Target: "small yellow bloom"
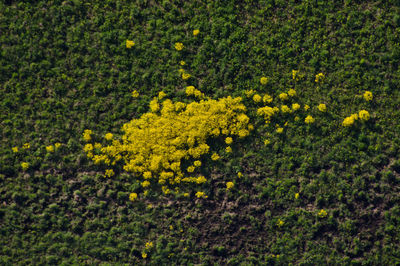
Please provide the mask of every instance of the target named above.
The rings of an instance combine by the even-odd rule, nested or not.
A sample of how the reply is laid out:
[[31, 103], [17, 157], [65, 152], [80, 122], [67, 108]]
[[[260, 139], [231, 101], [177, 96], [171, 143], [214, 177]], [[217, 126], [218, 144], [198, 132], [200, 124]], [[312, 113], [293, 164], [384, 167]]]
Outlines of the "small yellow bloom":
[[288, 98], [288, 94], [286, 93], [281, 93], [280, 95], [279, 93], [279, 98], [283, 101], [287, 100]]
[[135, 98], [139, 97], [139, 92], [137, 90], [133, 90], [135, 91], [132, 91], [132, 97]]
[[360, 110], [358, 115], [360, 119], [366, 121], [370, 119], [370, 115], [368, 111], [364, 110]]
[[179, 51], [181, 51], [184, 47], [183, 43], [178, 42], [176, 43], [175, 44], [175, 49]]
[[60, 148], [61, 144], [61, 143], [58, 142], [54, 144], [56, 150]]
[[114, 176], [115, 173], [114, 172], [112, 169], [106, 169], [105, 174], [106, 177], [110, 177]]
[[54, 146], [52, 145], [48, 145], [50, 146], [46, 146], [46, 151], [52, 153], [50, 152], [54, 152]]
[[195, 162], [194, 160], [194, 166], [196, 167], [200, 167], [202, 164], [200, 160], [196, 160]]
[[199, 29], [195, 29], [194, 31], [193, 29], [193, 35], [196, 36], [200, 33], [200, 30]]
[[145, 187], [146, 187], [150, 186], [150, 182], [146, 180], [142, 182], [142, 186]]
[[194, 172], [195, 168], [194, 166], [190, 166], [187, 168], [187, 172], [191, 173]]
[[265, 139], [264, 141], [264, 145], [266, 145], [270, 144], [270, 140], [269, 139]]
[[142, 253], [142, 257], [143, 259], [147, 258], [147, 253], [143, 252]]
[[318, 212], [318, 216], [321, 218], [325, 218], [327, 216], [327, 212], [323, 209], [322, 209]]
[[266, 103], [270, 103], [274, 100], [273, 99], [270, 95], [266, 94], [263, 96], [263, 102]]
[[220, 158], [220, 157], [217, 153], [213, 153], [211, 157], [212, 160], [215, 161], [219, 160]]
[[195, 196], [198, 198], [206, 198], [209, 196], [206, 196], [204, 192], [197, 191], [199, 192], [196, 192]]
[[23, 144], [23, 149], [29, 149], [30, 147], [30, 143], [27, 143]]
[[238, 177], [239, 178], [243, 177], [243, 174], [240, 172], [237, 173]]
[[189, 192], [188, 194], [187, 192], [182, 195], [185, 197], [189, 197]]
[[296, 96], [296, 91], [293, 89], [289, 89], [288, 94], [288, 95], [292, 97]]
[[180, 61], [180, 65], [183, 66], [187, 63], [184, 61]]
[[138, 196], [137, 193], [130, 193], [129, 197], [130, 201], [135, 201], [136, 200]]
[[296, 74], [300, 71], [298, 70], [292, 70], [292, 77], [294, 81], [296, 78]]
[[105, 139], [109, 141], [113, 139], [113, 134], [112, 133], [108, 133], [106, 134], [105, 135]]
[[226, 185], [226, 189], [229, 190], [233, 188], [234, 187], [234, 183], [232, 182], [227, 182]]
[[21, 162], [21, 166], [24, 172], [25, 171], [30, 167], [28, 166], [30, 166], [28, 162]]
[[91, 139], [91, 134], [93, 133], [92, 130], [90, 130], [86, 129], [85, 131], [84, 129], [83, 138], [86, 142], [89, 142]]
[[300, 193], [295, 193], [295, 199], [298, 199], [300, 195], [298, 194]]
[[283, 221], [280, 219], [278, 219], [277, 225], [278, 227], [282, 227], [284, 225], [284, 221]]
[[316, 75], [315, 80], [316, 83], [321, 82], [322, 82], [325, 77], [326, 76], [322, 73], [320, 73]]
[[326, 112], [327, 108], [325, 104], [319, 104], [318, 106], [318, 110], [322, 112]]
[[246, 90], [245, 93], [247, 97], [251, 97], [255, 92], [255, 91], [251, 89], [252, 90]]
[[256, 103], [261, 102], [262, 98], [259, 94], [255, 94], [253, 97], [253, 101], [256, 102]]
[[135, 45], [134, 41], [130, 40], [126, 40], [126, 48], [130, 49], [132, 47]]
[[191, 76], [190, 74], [186, 73], [182, 73], [182, 79], [185, 80], [189, 79]]
[[315, 122], [315, 120], [312, 116], [308, 115], [305, 119], [305, 123], [307, 124], [311, 124]]
[[227, 153], [231, 153], [232, 152], [232, 148], [229, 146], [227, 146], [225, 150], [226, 150]]
[[266, 85], [268, 82], [268, 78], [266, 77], [262, 77], [260, 78], [260, 82], [262, 85]]
[[276, 132], [280, 134], [283, 133], [283, 128], [282, 127], [278, 127], [276, 130]]
[[12, 151], [15, 153], [17, 153], [19, 151], [18, 147], [12, 147]]
[[290, 113], [291, 111], [291, 109], [286, 105], [282, 105], [281, 107], [281, 111], [284, 113]]
[[232, 144], [233, 140], [231, 137], [227, 137], [225, 140], [225, 143], [229, 145]]
[[158, 99], [160, 100], [164, 98], [167, 94], [165, 92], [161, 91], [158, 93]]
[[153, 243], [151, 242], [146, 242], [145, 247], [147, 249], [149, 249], [153, 247]]
[[292, 106], [292, 110], [295, 111], [299, 109], [300, 109], [300, 105], [297, 103], [293, 103]]
[[364, 95], [363, 93], [363, 98], [367, 101], [371, 101], [373, 99], [373, 95], [372, 92], [368, 91], [365, 91]]
[[309, 108], [310, 110], [310, 106], [306, 104], [305, 106], [304, 104], [304, 109], [306, 112]]

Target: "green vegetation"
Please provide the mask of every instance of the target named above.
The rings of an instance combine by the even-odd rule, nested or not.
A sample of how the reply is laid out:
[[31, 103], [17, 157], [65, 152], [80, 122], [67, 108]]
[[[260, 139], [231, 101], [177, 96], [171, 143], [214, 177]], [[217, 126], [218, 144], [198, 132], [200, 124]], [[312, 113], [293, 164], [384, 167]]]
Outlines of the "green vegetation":
[[[184, 265], [196, 264], [247, 265], [267, 264], [272, 265], [300, 264], [305, 265], [341, 264], [348, 265], [395, 265], [400, 263], [400, 18], [400, 2], [396, 0], [380, 1], [261, 0], [257, 1], [152, 1], [148, 0], [58, 1], [0, 1], [0, 255], [0, 265], [117, 264]], [[163, 91], [163, 98], [187, 104], [196, 101], [195, 94], [215, 100], [230, 97], [241, 97], [253, 129], [243, 138], [222, 136], [206, 140], [211, 152], [197, 164], [196, 172], [207, 180], [178, 192], [165, 193], [161, 185], [143, 186], [143, 179], [125, 171], [122, 162], [111, 167], [95, 163], [87, 155], [87, 130], [92, 130], [93, 151], [113, 138], [121, 139], [124, 134], [122, 126], [151, 111], [149, 105]], [[182, 169], [188, 169], [190, 162], [182, 161]], [[193, 86], [192, 95], [187, 95], [187, 86]]]

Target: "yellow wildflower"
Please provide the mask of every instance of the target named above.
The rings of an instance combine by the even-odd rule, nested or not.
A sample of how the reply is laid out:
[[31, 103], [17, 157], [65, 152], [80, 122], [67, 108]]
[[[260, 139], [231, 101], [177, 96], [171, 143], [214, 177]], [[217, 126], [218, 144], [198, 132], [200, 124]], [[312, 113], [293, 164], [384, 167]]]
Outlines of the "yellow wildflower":
[[219, 160], [220, 158], [220, 157], [217, 153], [213, 153], [211, 157], [212, 160], [215, 161]]
[[46, 151], [49, 152], [54, 152], [54, 146], [52, 145], [48, 145], [50, 146], [46, 146]]
[[176, 43], [175, 44], [175, 49], [179, 51], [183, 49], [184, 46], [183, 43], [178, 42]]
[[326, 108], [327, 109], [325, 104], [319, 104], [318, 106], [318, 110], [322, 112], [326, 112]]
[[229, 190], [233, 188], [234, 187], [234, 183], [232, 182], [227, 182], [226, 185], [226, 189]]
[[194, 166], [196, 167], [200, 167], [202, 164], [200, 160], [196, 160], [195, 162], [194, 160]]
[[114, 176], [115, 173], [114, 172], [112, 169], [106, 169], [105, 174], [106, 177], [110, 177]]
[[296, 74], [300, 71], [298, 70], [292, 70], [292, 77], [294, 81], [296, 78]]
[[19, 152], [18, 151], [18, 147], [12, 147], [12, 151], [15, 153]]
[[142, 257], [143, 259], [147, 258], [147, 253], [143, 252], [142, 253]]
[[368, 91], [365, 91], [364, 95], [363, 93], [363, 98], [367, 101], [371, 101], [373, 99], [373, 95], [372, 92]]
[[225, 143], [229, 145], [232, 144], [233, 140], [231, 137], [227, 137], [225, 140]]
[[289, 89], [288, 94], [288, 95], [292, 97], [296, 96], [296, 91], [293, 89]]
[[106, 134], [105, 135], [105, 139], [109, 141], [113, 139], [113, 134], [112, 133], [108, 133]]
[[244, 175], [240, 172], [237, 173], [238, 178], [244, 177], [242, 176]]
[[278, 219], [277, 225], [278, 227], [282, 227], [284, 225], [284, 221], [283, 221], [280, 219]]
[[142, 182], [142, 186], [145, 187], [146, 187], [150, 186], [150, 182], [146, 180]]
[[293, 103], [292, 106], [292, 110], [295, 111], [299, 109], [300, 109], [300, 105], [297, 103]]
[[278, 127], [276, 130], [276, 132], [280, 134], [283, 133], [283, 128], [282, 127]]
[[61, 145], [61, 143], [58, 142], [54, 144], [56, 151]]
[[189, 197], [189, 193], [187, 192], [186, 192], [182, 195], [185, 197]]
[[309, 108], [310, 110], [310, 106], [306, 104], [305, 106], [304, 104], [304, 109], [306, 112]]
[[274, 100], [273, 99], [270, 95], [266, 94], [263, 96], [263, 102], [266, 103], [270, 103]]
[[209, 196], [206, 196], [204, 192], [197, 191], [199, 192], [196, 192], [195, 196], [198, 198], [206, 198]]
[[315, 119], [310, 115], [308, 115], [305, 119], [305, 123], [307, 124], [311, 124], [315, 122]]
[[264, 145], [266, 145], [270, 144], [270, 140], [269, 139], [265, 139], [264, 141]]
[[181, 62], [180, 60], [180, 65], [183, 66], [187, 63], [186, 62], [182, 60]]
[[279, 98], [283, 101], [287, 100], [288, 98], [288, 94], [286, 93], [281, 93], [280, 95], [279, 93]]
[[137, 193], [130, 193], [129, 197], [130, 201], [135, 201], [136, 200], [138, 196]]
[[29, 149], [30, 147], [30, 143], [27, 143], [23, 144], [23, 149]]
[[260, 82], [262, 85], [266, 85], [268, 82], [268, 78], [266, 77], [262, 77], [260, 78]]
[[286, 105], [282, 105], [281, 107], [281, 111], [284, 113], [290, 113], [291, 111], [291, 109]]
[[193, 29], [193, 35], [196, 36], [200, 33], [200, 30], [199, 29], [195, 29], [194, 31]]
[[323, 209], [322, 209], [318, 212], [318, 216], [321, 218], [325, 218], [327, 216], [327, 212]]
[[295, 197], [294, 195], [295, 199], [298, 199], [300, 195], [298, 194], [300, 193], [295, 193]]
[[130, 40], [126, 40], [126, 48], [130, 49], [132, 47], [135, 45], [134, 41]]
[[370, 119], [370, 115], [368, 111], [364, 110], [360, 110], [358, 115], [360, 119], [366, 121]]
[[190, 74], [186, 73], [182, 73], [182, 79], [185, 80], [189, 79], [191, 76]]
[[28, 162], [21, 162], [21, 166], [23, 171], [26, 171], [29, 167], [30, 166]]
[[256, 102], [256, 103], [261, 102], [262, 98], [259, 94], [255, 94], [253, 97], [253, 101]]
[[86, 129], [85, 131], [84, 129], [83, 138], [86, 142], [89, 142], [91, 139], [91, 134], [93, 133], [92, 130], [90, 130]]
[[187, 172], [191, 173], [194, 172], [195, 168], [194, 166], [190, 166], [187, 168]]
[[132, 91], [132, 94], [131, 94], [133, 98], [135, 98], [139, 97], [139, 92], [136, 90]]
[[227, 146], [225, 150], [226, 150], [227, 153], [231, 153], [232, 152], [232, 148], [229, 146]]
[[147, 249], [149, 249], [153, 247], [153, 243], [151, 242], [146, 242], [145, 247]]
[[326, 76], [322, 73], [318, 73], [315, 78], [315, 82], [318, 83], [318, 82], [322, 82], [325, 77]]
[[255, 91], [251, 89], [252, 90], [246, 90], [245, 93], [247, 97], [251, 97], [255, 92]]
[[158, 99], [160, 100], [164, 98], [167, 94], [165, 92], [161, 91], [158, 93]]

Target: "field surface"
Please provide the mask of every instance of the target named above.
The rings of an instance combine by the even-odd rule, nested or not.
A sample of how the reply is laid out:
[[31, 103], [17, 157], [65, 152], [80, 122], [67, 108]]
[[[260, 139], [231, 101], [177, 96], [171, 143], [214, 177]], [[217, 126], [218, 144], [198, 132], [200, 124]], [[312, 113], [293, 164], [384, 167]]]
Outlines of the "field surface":
[[399, 265], [400, 260], [400, 1], [244, 0], [187, 1], [169, 0], [15, 1], [0, 1], [0, 265], [334, 265]]

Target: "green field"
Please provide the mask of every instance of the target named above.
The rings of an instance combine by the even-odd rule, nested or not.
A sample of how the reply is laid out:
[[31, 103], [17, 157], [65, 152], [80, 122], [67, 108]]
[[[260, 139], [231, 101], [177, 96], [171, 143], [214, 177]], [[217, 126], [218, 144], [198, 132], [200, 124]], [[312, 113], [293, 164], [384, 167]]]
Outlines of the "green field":
[[244, 0], [187, 1], [179, 0], [24, 1], [2, 0], [0, 7], [0, 265], [393, 265], [400, 263], [400, 1]]

